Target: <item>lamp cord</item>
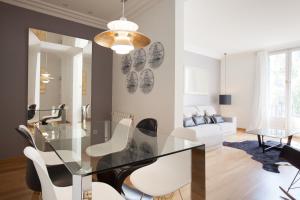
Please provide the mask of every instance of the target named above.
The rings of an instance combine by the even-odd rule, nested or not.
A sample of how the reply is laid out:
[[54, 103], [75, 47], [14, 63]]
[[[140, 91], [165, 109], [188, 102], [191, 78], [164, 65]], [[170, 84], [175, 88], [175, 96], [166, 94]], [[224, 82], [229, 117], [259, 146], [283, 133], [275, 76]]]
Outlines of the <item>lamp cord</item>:
[[125, 0], [122, 0], [122, 16], [124, 19], [125, 15]]
[[227, 88], [226, 90], [227, 87], [227, 83], [226, 82], [227, 82], [226, 78], [226, 74], [227, 60], [227, 53], [224, 53], [225, 59], [225, 75], [224, 73], [225, 78], [225, 95], [226, 93]]

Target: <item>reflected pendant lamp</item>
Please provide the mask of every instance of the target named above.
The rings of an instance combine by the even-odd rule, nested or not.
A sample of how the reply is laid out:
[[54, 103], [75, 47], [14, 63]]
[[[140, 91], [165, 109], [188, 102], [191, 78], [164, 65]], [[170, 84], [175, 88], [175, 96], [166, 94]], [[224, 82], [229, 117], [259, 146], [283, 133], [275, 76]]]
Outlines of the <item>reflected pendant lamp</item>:
[[135, 49], [142, 48], [150, 44], [151, 40], [146, 36], [141, 33], [137, 32], [138, 28], [139, 28], [137, 24], [133, 22], [129, 21], [125, 18], [125, 2], [128, 0], [122, 0], [123, 9], [122, 10], [122, 17], [118, 20], [112, 21], [107, 24], [108, 31], [102, 32], [95, 36], [94, 41], [99, 45], [108, 48], [110, 48], [118, 54], [127, 54], [131, 52], [131, 51]]
[[224, 53], [225, 61], [225, 81], [224, 79], [225, 83], [225, 94], [220, 94], [219, 97], [219, 104], [222, 105], [231, 105], [231, 95], [229, 94], [227, 94], [227, 87], [226, 89], [227, 85], [226, 86], [227, 79], [226, 75], [227, 71], [226, 73], [227, 61], [227, 53]]
[[[55, 78], [51, 77], [51, 74], [46, 71], [42, 73], [41, 72], [40, 78], [42, 83], [47, 84], [51, 82], [49, 81], [54, 79]], [[47, 53], [45, 53], [46, 65], [46, 70], [48, 67], [48, 58]]]

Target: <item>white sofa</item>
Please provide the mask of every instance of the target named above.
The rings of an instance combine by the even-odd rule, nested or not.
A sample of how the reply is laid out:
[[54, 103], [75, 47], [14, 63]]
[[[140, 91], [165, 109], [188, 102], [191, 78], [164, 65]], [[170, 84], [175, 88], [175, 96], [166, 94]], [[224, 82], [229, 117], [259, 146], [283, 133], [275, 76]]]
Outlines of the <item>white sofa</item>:
[[[224, 118], [224, 122], [223, 123], [213, 124], [207, 124], [199, 125], [192, 127], [187, 127], [194, 130], [195, 130], [197, 140], [202, 141], [206, 146], [206, 150], [213, 150], [217, 148], [221, 147], [224, 139], [224, 136], [229, 135], [236, 134], [237, 127], [236, 118], [237, 117], [222, 117]], [[194, 115], [199, 115], [204, 116], [205, 114], [209, 116], [211, 116], [217, 114], [216, 110], [211, 106], [199, 106], [195, 105], [197, 106], [185, 106], [184, 109], [184, 118], [191, 117]]]

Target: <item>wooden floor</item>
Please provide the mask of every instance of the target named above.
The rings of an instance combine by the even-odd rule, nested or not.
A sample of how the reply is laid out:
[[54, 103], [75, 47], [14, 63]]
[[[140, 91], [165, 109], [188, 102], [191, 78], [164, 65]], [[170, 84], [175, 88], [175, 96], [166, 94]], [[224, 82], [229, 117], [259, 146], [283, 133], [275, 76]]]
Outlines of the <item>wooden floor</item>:
[[[289, 166], [283, 166], [279, 168], [280, 174], [273, 173], [263, 170], [261, 164], [251, 159], [249, 155], [243, 151], [227, 147], [223, 147], [223, 148], [206, 153], [207, 193], [207, 200], [278, 200], [282, 194], [278, 187], [282, 186], [286, 189], [297, 171], [296, 168]], [[38, 194], [32, 192], [26, 187], [25, 180], [25, 162], [24, 158], [17, 158], [4, 161], [0, 161], [0, 200], [38, 200], [39, 198]], [[238, 133], [237, 135], [226, 138], [226, 141], [256, 140], [256, 137], [242, 133]], [[293, 145], [300, 147], [300, 138], [294, 138], [292, 144]], [[173, 196], [173, 200], [180, 199], [178, 192]], [[181, 190], [184, 196], [189, 186]], [[300, 190], [293, 196], [300, 198]]]

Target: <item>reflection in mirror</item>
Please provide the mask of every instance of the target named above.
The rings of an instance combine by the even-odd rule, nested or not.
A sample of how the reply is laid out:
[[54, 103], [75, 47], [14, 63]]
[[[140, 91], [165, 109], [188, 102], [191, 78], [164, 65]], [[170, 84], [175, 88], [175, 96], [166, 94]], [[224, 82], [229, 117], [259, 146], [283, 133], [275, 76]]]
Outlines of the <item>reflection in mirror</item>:
[[30, 28], [29, 31], [28, 58], [28, 124], [40, 123], [44, 124], [55, 123], [63, 123], [78, 124], [85, 127], [91, 118], [91, 79], [92, 41], [58, 34]]

